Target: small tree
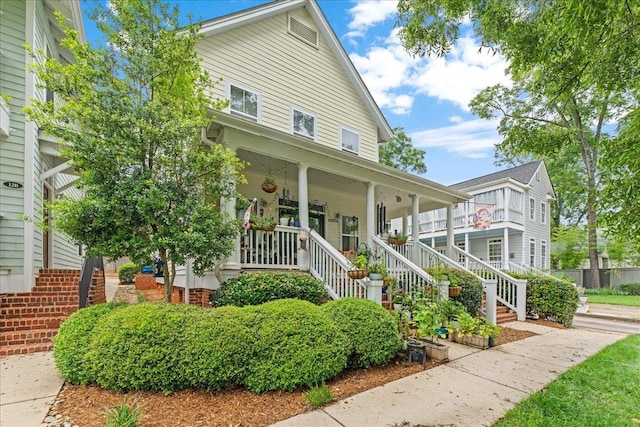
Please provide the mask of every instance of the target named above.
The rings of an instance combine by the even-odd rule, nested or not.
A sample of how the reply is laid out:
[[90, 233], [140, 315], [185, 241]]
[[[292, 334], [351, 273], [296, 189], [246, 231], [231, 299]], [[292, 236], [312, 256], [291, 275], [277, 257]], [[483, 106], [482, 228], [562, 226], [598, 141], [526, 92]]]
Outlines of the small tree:
[[[55, 225], [78, 242], [88, 246], [88, 256], [102, 254], [112, 258], [127, 256], [140, 265], [148, 264], [155, 255], [164, 261], [165, 297], [169, 302], [178, 265], [183, 265], [192, 258], [194, 273], [202, 274], [231, 252], [234, 238], [239, 231], [239, 222], [221, 212], [218, 200], [236, 197], [235, 184], [245, 179], [240, 172], [243, 166], [234, 153], [220, 146], [203, 143], [199, 135], [210, 120], [208, 109], [224, 107], [224, 102], [210, 100], [208, 93], [212, 85], [209, 75], [202, 69], [194, 47], [200, 38], [197, 24], [178, 29], [179, 10], [155, 0], [110, 0], [108, 7], [97, 5], [90, 15], [104, 35], [106, 45], [97, 49], [79, 41], [78, 34], [66, 24], [61, 13], [56, 17], [66, 32], [61, 44], [74, 55], [76, 63], [62, 64], [51, 58], [36, 63], [33, 70], [42, 85], [51, 89], [62, 102], [58, 104], [34, 100], [26, 112], [46, 132], [63, 140], [63, 154], [69, 158], [79, 175], [78, 185], [85, 193], [81, 200], [66, 198], [54, 202]], [[33, 57], [42, 57], [45, 53], [29, 50]]]
[[427, 168], [424, 162], [425, 151], [412, 146], [411, 139], [404, 133], [404, 129], [397, 126], [394, 130], [395, 137], [383, 145], [379, 146], [379, 162], [403, 171], [412, 171], [418, 174], [423, 174], [427, 172]]

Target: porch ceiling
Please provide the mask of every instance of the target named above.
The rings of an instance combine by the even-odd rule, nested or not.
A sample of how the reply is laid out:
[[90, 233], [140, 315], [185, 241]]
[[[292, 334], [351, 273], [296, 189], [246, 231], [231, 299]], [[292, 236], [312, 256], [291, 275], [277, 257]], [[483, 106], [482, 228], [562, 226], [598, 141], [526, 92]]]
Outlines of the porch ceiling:
[[[384, 199], [388, 217], [403, 216], [411, 212], [411, 204], [410, 193], [420, 196], [420, 212], [446, 207], [471, 198], [469, 194], [439, 184], [357, 156], [315, 143], [298, 137], [237, 118], [228, 114], [216, 111], [214, 119], [207, 134], [209, 138], [236, 150], [241, 158], [251, 163], [248, 170], [264, 174], [271, 172], [276, 177], [284, 179], [283, 171], [287, 169], [288, 177], [297, 178], [297, 165], [309, 165], [308, 178], [310, 185], [320, 185], [364, 197], [366, 193], [365, 184], [370, 182], [376, 184], [376, 198], [378, 202]], [[396, 203], [396, 196], [400, 196], [401, 201]]]

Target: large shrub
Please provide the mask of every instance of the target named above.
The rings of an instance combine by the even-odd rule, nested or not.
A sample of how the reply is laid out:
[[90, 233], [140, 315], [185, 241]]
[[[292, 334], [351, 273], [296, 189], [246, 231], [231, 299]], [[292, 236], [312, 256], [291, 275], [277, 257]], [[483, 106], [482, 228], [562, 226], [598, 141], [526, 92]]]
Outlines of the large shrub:
[[520, 274], [510, 273], [513, 277], [527, 279], [527, 313], [537, 315], [545, 319], [554, 321], [568, 327], [572, 325], [573, 320], [578, 304], [578, 293], [576, 287], [565, 281], [547, 276], [526, 275]]
[[623, 283], [625, 284], [620, 284], [620, 290], [625, 293], [629, 295], [639, 295], [640, 297], [640, 283]]
[[[460, 286], [462, 289], [459, 295], [450, 299], [462, 304], [470, 315], [475, 317], [479, 312], [481, 308], [483, 291], [482, 282], [472, 274], [456, 268], [438, 268], [437, 274], [447, 274], [451, 286]], [[429, 268], [424, 271], [432, 275], [436, 272], [434, 268]]]
[[346, 367], [349, 353], [349, 342], [346, 336], [340, 332], [333, 322], [322, 313], [321, 308], [308, 302], [292, 299], [284, 299], [244, 309], [256, 314], [252, 326], [254, 339], [251, 347], [252, 353], [247, 359], [248, 373], [244, 383], [249, 390], [256, 392], [271, 390], [282, 390], [291, 391], [300, 386], [313, 386], [335, 376]]
[[135, 279], [135, 275], [140, 272], [140, 268], [134, 263], [130, 262], [124, 264], [119, 267], [117, 271], [119, 280], [122, 283], [133, 283]]
[[218, 390], [231, 385], [242, 384], [245, 378], [249, 360], [253, 355], [253, 346], [255, 323], [254, 318], [255, 314], [246, 309], [232, 306], [228, 306], [210, 310], [205, 310], [190, 323], [183, 332], [189, 344], [182, 352], [183, 356], [190, 359], [189, 374], [192, 387]]
[[194, 321], [203, 309], [199, 307], [169, 304], [154, 304], [144, 303], [130, 306], [125, 309], [117, 310], [97, 324], [93, 331], [85, 361], [90, 363], [97, 383], [105, 388], [119, 390], [152, 390], [167, 393], [188, 387], [190, 383], [189, 377], [191, 373], [189, 367], [190, 361], [184, 358], [183, 349], [190, 347], [183, 330]]
[[350, 354], [348, 362], [349, 366], [359, 368], [367, 368], [374, 365], [381, 365], [390, 361], [403, 346], [398, 334], [397, 318], [375, 302], [357, 298], [342, 298], [321, 306], [322, 310], [348, 338], [350, 343]]
[[111, 302], [104, 304], [100, 304], [78, 310], [62, 323], [57, 334], [53, 339], [54, 344], [53, 355], [56, 366], [64, 378], [71, 383], [87, 385], [96, 380], [91, 376], [89, 366], [85, 360], [89, 342], [93, 334], [93, 330], [97, 323], [104, 317], [116, 310], [126, 306], [128, 304]]
[[214, 307], [218, 307], [226, 305], [234, 305], [240, 307], [248, 305], [257, 305], [274, 300], [292, 298], [308, 301], [317, 304], [328, 295], [322, 283], [308, 274], [295, 273], [245, 273], [227, 281], [212, 295], [211, 300]]

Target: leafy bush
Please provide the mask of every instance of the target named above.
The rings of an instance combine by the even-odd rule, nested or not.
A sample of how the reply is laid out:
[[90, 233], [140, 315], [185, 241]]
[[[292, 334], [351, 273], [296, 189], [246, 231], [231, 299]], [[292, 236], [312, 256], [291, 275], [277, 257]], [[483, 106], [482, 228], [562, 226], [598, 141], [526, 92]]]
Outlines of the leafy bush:
[[131, 263], [126, 263], [120, 266], [117, 271], [119, 279], [121, 283], [134, 283], [135, 275], [140, 272], [140, 268], [134, 263], [130, 262]]
[[[438, 273], [443, 274], [447, 274], [451, 286], [460, 286], [462, 289], [459, 295], [451, 298], [453, 300], [462, 304], [471, 316], [476, 316], [479, 312], [481, 308], [483, 291], [481, 281], [472, 274], [455, 268], [444, 268], [440, 267]], [[431, 275], [434, 269], [431, 268], [424, 270]]]
[[244, 384], [250, 391], [259, 392], [269, 390], [282, 390], [291, 391], [300, 385], [312, 386], [335, 376], [346, 367], [349, 353], [349, 342], [346, 336], [342, 334], [331, 320], [324, 316], [320, 308], [308, 302], [292, 299], [284, 299], [252, 307], [245, 307], [245, 310], [255, 313], [252, 352], [248, 360], [248, 373]]
[[191, 384], [186, 377], [190, 375], [189, 364], [182, 352], [188, 343], [182, 331], [195, 320], [195, 315], [204, 309], [193, 306], [143, 303], [129, 306], [125, 309], [115, 311], [96, 325], [85, 360], [91, 365], [97, 383], [105, 388], [117, 390], [152, 390], [166, 393], [185, 388]]
[[92, 331], [98, 322], [112, 312], [128, 305], [127, 304], [110, 302], [106, 304], [101, 304], [82, 309], [74, 313], [62, 323], [57, 334], [53, 339], [54, 344], [53, 355], [56, 366], [64, 378], [71, 383], [87, 385], [95, 381], [85, 360], [85, 356], [92, 336]]
[[320, 307], [322, 310], [348, 338], [350, 342], [350, 353], [348, 365], [352, 367], [367, 368], [373, 365], [381, 365], [391, 360], [402, 347], [402, 343], [398, 335], [397, 318], [379, 305], [372, 301], [356, 298], [341, 298], [343, 299], [332, 301]]
[[571, 284], [558, 280], [552, 278], [539, 276], [528, 279], [527, 288], [527, 309], [543, 318], [555, 321], [567, 327], [571, 327], [578, 304], [578, 293], [575, 287]]
[[629, 295], [639, 295], [640, 297], [640, 283], [625, 283], [620, 285], [620, 290], [624, 292]]
[[136, 404], [132, 405], [124, 402], [111, 409], [106, 410], [106, 427], [136, 427], [143, 415], [140, 407]]
[[184, 332], [185, 337], [189, 344], [182, 352], [183, 357], [190, 359], [190, 379], [192, 387], [203, 388], [211, 390], [218, 390], [231, 385], [242, 384], [246, 376], [248, 359], [253, 357], [253, 337], [255, 327], [254, 314], [243, 308], [230, 306], [209, 310], [204, 310], [192, 323], [188, 324]]
[[323, 382], [322, 386], [315, 386], [310, 389], [309, 392], [305, 393], [305, 397], [307, 401], [313, 408], [317, 408], [326, 404], [333, 401], [334, 397], [332, 393], [328, 387]]
[[214, 307], [218, 307], [226, 305], [234, 305], [240, 307], [248, 305], [257, 305], [274, 300], [292, 298], [308, 301], [317, 304], [327, 297], [327, 293], [324, 288], [323, 283], [309, 275], [297, 273], [245, 273], [229, 280], [222, 284], [219, 290], [212, 295], [211, 300]]

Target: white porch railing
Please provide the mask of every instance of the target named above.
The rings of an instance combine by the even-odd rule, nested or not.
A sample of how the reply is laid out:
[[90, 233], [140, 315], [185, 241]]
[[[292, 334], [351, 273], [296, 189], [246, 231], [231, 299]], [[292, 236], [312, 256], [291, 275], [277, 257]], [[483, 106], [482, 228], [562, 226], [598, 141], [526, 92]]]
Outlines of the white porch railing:
[[496, 306], [497, 292], [496, 294], [497, 280], [490, 278], [483, 278], [463, 265], [453, 260], [422, 242], [418, 242], [417, 246], [420, 254], [420, 263], [425, 268], [432, 268], [441, 266], [459, 269], [473, 276], [481, 282], [486, 298], [486, 308], [485, 317], [495, 325], [497, 318]]
[[540, 276], [551, 277], [557, 280], [557, 278], [549, 273], [529, 265], [522, 264], [518, 264], [508, 261], [508, 268], [505, 270], [511, 271], [522, 274], [531, 274]]
[[367, 298], [367, 290], [362, 280], [355, 280], [350, 278], [347, 273], [350, 268], [349, 261], [336, 249], [316, 232], [312, 230], [309, 233], [308, 245], [309, 255], [309, 270], [312, 275], [325, 283], [325, 287], [333, 299], [348, 297], [354, 297]]
[[[379, 237], [373, 235], [373, 241], [375, 245], [374, 250], [377, 257], [383, 256], [386, 262], [387, 274], [395, 276], [398, 280], [398, 284], [404, 292], [409, 292], [413, 289], [423, 289], [426, 285], [435, 286], [436, 282], [424, 269], [410, 261], [410, 259], [407, 255], [411, 256], [412, 242], [399, 246], [392, 246]], [[398, 251], [397, 249], [404, 253]]]
[[526, 316], [526, 288], [527, 280], [513, 278], [506, 273], [493, 267], [476, 257], [468, 253], [457, 247], [453, 246], [452, 248], [457, 257], [462, 260], [462, 264], [469, 270], [473, 270], [479, 275], [485, 278], [496, 280], [497, 296], [497, 300], [503, 304], [516, 312], [518, 321], [524, 321]]
[[300, 229], [286, 226], [277, 226], [275, 231], [248, 230], [246, 234], [241, 235], [241, 239], [240, 262], [243, 268], [270, 269], [297, 269], [297, 243]]

